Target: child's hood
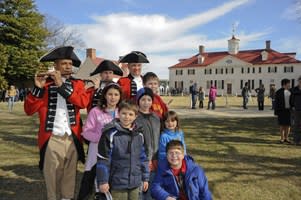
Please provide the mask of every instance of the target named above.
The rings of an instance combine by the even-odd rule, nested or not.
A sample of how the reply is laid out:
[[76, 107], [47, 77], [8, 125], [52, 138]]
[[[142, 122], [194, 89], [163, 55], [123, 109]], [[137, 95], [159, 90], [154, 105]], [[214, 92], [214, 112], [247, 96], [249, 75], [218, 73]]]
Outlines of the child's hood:
[[102, 131], [103, 133], [108, 131], [109, 130], [114, 128], [118, 130], [119, 131], [125, 132], [130, 134], [131, 133], [141, 133], [143, 132], [143, 128], [142, 126], [137, 124], [138, 123], [134, 123], [133, 126], [132, 130], [127, 129], [122, 127], [120, 124], [120, 123], [119, 119], [116, 118], [109, 123], [105, 125]]
[[179, 134], [183, 132], [180, 130], [172, 131], [166, 128], [164, 130], [164, 134], [165, 133], [172, 136], [175, 134]]

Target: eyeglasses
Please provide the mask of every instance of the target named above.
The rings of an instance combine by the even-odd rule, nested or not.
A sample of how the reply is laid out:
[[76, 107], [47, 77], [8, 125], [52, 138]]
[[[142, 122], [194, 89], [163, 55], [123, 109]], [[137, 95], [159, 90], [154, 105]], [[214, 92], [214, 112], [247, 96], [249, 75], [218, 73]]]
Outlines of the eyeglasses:
[[183, 152], [169, 152], [168, 151], [167, 156], [171, 157], [175, 156], [178, 157], [183, 154], [181, 153]]

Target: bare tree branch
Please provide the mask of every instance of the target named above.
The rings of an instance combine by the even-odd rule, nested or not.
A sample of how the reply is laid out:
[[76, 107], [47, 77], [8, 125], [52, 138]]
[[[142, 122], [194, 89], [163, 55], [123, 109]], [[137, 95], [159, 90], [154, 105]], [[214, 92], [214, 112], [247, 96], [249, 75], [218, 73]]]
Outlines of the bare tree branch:
[[74, 29], [66, 27], [62, 22], [55, 18], [49, 15], [46, 15], [45, 18], [44, 25], [45, 27], [50, 33], [46, 40], [49, 47], [61, 46], [64, 45], [64, 46], [69, 45], [73, 46], [76, 48], [83, 48], [86, 46], [84, 42], [81, 38], [81, 34]]

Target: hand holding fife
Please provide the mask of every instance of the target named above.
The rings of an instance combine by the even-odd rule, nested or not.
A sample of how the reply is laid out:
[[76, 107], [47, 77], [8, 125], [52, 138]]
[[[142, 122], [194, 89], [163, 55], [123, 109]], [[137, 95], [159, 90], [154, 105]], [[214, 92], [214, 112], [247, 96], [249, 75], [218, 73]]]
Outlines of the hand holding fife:
[[60, 71], [51, 71], [53, 72], [49, 72], [48, 75], [48, 76], [52, 78], [56, 86], [60, 87], [63, 83], [61, 73]]
[[41, 74], [35, 74], [34, 81], [35, 86], [41, 88], [43, 88], [45, 86], [46, 80], [48, 76], [46, 73], [43, 77]]

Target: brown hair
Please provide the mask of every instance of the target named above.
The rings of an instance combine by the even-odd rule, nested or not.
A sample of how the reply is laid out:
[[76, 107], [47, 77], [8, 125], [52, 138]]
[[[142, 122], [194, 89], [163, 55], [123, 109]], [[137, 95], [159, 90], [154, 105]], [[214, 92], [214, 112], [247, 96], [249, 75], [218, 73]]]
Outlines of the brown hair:
[[163, 123], [161, 123], [162, 125], [162, 131], [165, 127], [166, 129], [165, 125], [165, 121], [168, 119], [170, 119], [172, 121], [177, 121], [176, 131], [178, 131], [180, 128], [179, 118], [176, 112], [171, 110], [166, 113], [165, 114], [163, 117]]
[[114, 89], [118, 90], [119, 94], [120, 94], [120, 98], [116, 106], [117, 107], [118, 107], [122, 99], [122, 90], [120, 86], [116, 83], [112, 82], [113, 83], [110, 83], [106, 85], [101, 93], [101, 97], [100, 98], [99, 103], [98, 105], [101, 110], [105, 110], [105, 109], [107, 106], [107, 101], [105, 97], [108, 91], [113, 88]]
[[137, 104], [133, 101], [129, 100], [125, 100], [121, 102], [118, 107], [119, 111], [121, 111], [123, 109], [127, 109], [135, 112], [136, 116], [138, 113], [138, 109], [139, 111]]
[[144, 76], [143, 74], [142, 80], [144, 85], [148, 82], [146, 81], [153, 80], [157, 80], [159, 83], [159, 78], [158, 77], [155, 73], [151, 72], [147, 72]]
[[167, 152], [171, 149], [178, 149], [182, 152], [184, 152], [184, 146], [182, 142], [178, 140], [171, 140], [171, 141], [167, 143], [166, 148], [166, 152]]

